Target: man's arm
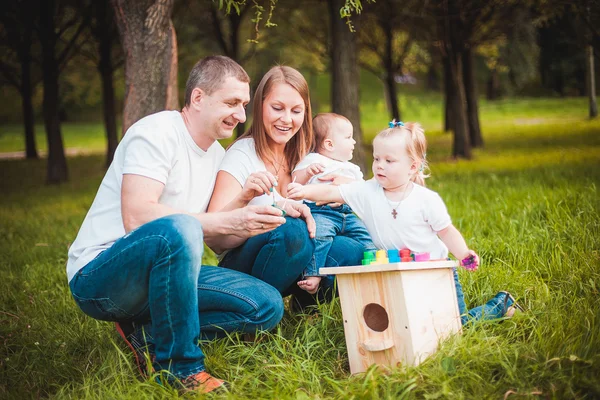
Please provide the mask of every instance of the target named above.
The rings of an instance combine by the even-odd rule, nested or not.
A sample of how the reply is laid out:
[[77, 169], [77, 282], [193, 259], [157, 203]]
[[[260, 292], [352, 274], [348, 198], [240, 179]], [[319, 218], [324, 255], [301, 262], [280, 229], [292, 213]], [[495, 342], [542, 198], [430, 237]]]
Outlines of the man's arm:
[[271, 206], [253, 206], [241, 208], [230, 212], [210, 213], [189, 213], [158, 203], [165, 185], [160, 182], [143, 176], [126, 173], [123, 177], [121, 195], [121, 210], [125, 231], [129, 232], [146, 223], [165, 216], [175, 214], [186, 214], [191, 215], [198, 219], [202, 226], [204, 239], [208, 246], [217, 252], [230, 248], [236, 247], [249, 237], [269, 231], [285, 223], [285, 219], [281, 215], [281, 211]]

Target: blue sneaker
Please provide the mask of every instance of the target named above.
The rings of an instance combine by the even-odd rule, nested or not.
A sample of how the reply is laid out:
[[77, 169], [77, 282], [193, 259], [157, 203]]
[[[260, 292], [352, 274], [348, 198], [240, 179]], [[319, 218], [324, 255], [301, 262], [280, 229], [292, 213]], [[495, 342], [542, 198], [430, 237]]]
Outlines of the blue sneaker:
[[154, 361], [155, 357], [154, 345], [151, 337], [148, 333], [144, 331], [143, 327], [130, 322], [117, 322], [115, 325], [117, 331], [131, 350], [132, 350], [137, 367], [142, 377], [147, 378], [150, 374], [154, 373], [154, 369], [152, 365]]

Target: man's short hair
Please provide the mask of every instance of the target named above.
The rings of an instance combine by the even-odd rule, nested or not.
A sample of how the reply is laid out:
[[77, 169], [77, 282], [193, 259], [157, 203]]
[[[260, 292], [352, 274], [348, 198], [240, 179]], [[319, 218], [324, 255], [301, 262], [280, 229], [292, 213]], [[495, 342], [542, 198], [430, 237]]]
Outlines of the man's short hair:
[[339, 114], [333, 113], [318, 113], [313, 119], [313, 130], [315, 137], [314, 151], [318, 152], [322, 147], [323, 143], [328, 137], [331, 132], [332, 124], [337, 120], [346, 121], [351, 124], [351, 122], [344, 116]]
[[191, 102], [191, 96], [192, 92], [195, 88], [199, 88], [209, 95], [219, 88], [226, 78], [233, 77], [242, 82], [249, 83], [250, 79], [245, 70], [235, 61], [229, 57], [216, 55], [218, 56], [210, 56], [203, 58], [195, 64], [190, 73], [186, 84], [185, 101], [185, 106], [189, 106]]

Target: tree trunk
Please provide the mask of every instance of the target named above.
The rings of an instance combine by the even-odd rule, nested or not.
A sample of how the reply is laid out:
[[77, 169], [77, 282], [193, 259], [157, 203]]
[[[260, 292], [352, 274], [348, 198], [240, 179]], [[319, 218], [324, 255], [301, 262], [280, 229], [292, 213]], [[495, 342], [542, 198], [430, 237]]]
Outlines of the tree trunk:
[[491, 101], [498, 99], [500, 97], [499, 92], [499, 79], [497, 69], [490, 70], [490, 75], [487, 83], [486, 98]]
[[[354, 153], [353, 162], [360, 166], [364, 173], [366, 173], [362, 134], [360, 123], [359, 98], [359, 70], [357, 56], [357, 47], [355, 34], [349, 30], [344, 19], [340, 18], [339, 10], [345, 4], [345, 0], [328, 0], [331, 23], [331, 36], [332, 40], [331, 47], [331, 90], [332, 111], [348, 118], [353, 126], [353, 135], [356, 142]], [[353, 21], [356, 25], [356, 16]]]
[[390, 24], [386, 23], [384, 27], [385, 39], [385, 55], [384, 59], [385, 69], [385, 85], [389, 111], [393, 119], [400, 121], [401, 117], [398, 103], [396, 82], [395, 81], [395, 69], [393, 63], [393, 50], [392, 46], [393, 36], [393, 31]]
[[25, 134], [26, 154], [26, 159], [35, 159], [39, 158], [37, 150], [35, 134], [35, 121], [32, 97], [33, 97], [33, 91], [31, 77], [31, 67], [30, 40], [25, 40], [20, 53], [21, 77], [21, 85], [22, 107]]
[[463, 71], [467, 108], [468, 122], [470, 142], [473, 147], [483, 147], [484, 143], [480, 127], [477, 89], [474, 71], [472, 48], [466, 48], [463, 53]]
[[113, 160], [114, 154], [118, 144], [118, 137], [116, 124], [115, 105], [115, 96], [113, 82], [113, 72], [111, 54], [111, 41], [106, 42], [102, 41], [99, 45], [100, 59], [98, 67], [101, 77], [102, 84], [103, 118], [107, 140], [106, 167], [108, 168]]
[[446, 55], [442, 57], [444, 72], [444, 131], [449, 132], [454, 130], [453, 125], [452, 115], [450, 111], [451, 91], [451, 87], [452, 73], [449, 59]]
[[594, 55], [594, 48], [590, 45], [587, 50], [588, 52], [588, 61], [587, 65], [588, 73], [588, 77], [587, 81], [588, 85], [589, 109], [589, 114], [590, 118], [594, 118], [598, 116], [598, 109], [596, 95], [595, 78]]
[[117, 25], [125, 54], [125, 81], [126, 87], [123, 117], [123, 133], [134, 123], [145, 116], [167, 109], [179, 109], [177, 90], [177, 49], [175, 32], [171, 19], [174, 0], [139, 0], [135, 1], [119, 0], [111, 0], [115, 12]]
[[47, 136], [48, 151], [47, 170], [47, 183], [54, 184], [68, 181], [68, 170], [65, 155], [60, 123], [59, 112], [59, 86], [58, 82], [59, 72], [58, 61], [55, 54], [56, 38], [54, 20], [54, 1], [48, 0], [44, 0], [40, 2], [40, 29], [39, 33], [42, 50], [43, 83], [44, 87], [43, 104], [43, 111], [45, 128]]
[[453, 147], [453, 157], [458, 157], [470, 159], [472, 156], [471, 151], [471, 147], [469, 139], [467, 111], [466, 97], [464, 88], [463, 75], [462, 56], [461, 52], [456, 52], [448, 55], [451, 73], [451, 78], [449, 81], [449, 113], [451, 116], [453, 125], [452, 128], [454, 134]]

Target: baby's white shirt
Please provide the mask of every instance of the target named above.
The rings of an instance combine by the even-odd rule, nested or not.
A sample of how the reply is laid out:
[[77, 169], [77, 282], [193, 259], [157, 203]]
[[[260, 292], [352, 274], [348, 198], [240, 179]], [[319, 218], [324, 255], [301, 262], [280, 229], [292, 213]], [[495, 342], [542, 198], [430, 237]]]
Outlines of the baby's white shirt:
[[332, 182], [320, 181], [318, 178], [331, 173], [334, 173], [354, 179], [358, 181], [363, 181], [363, 176], [362, 172], [358, 166], [348, 161], [344, 162], [332, 159], [321, 154], [317, 153], [310, 153], [304, 157], [294, 169], [294, 172], [305, 169], [310, 165], [316, 163], [324, 164], [325, 168], [323, 172], [313, 176], [306, 184], [329, 184]]

